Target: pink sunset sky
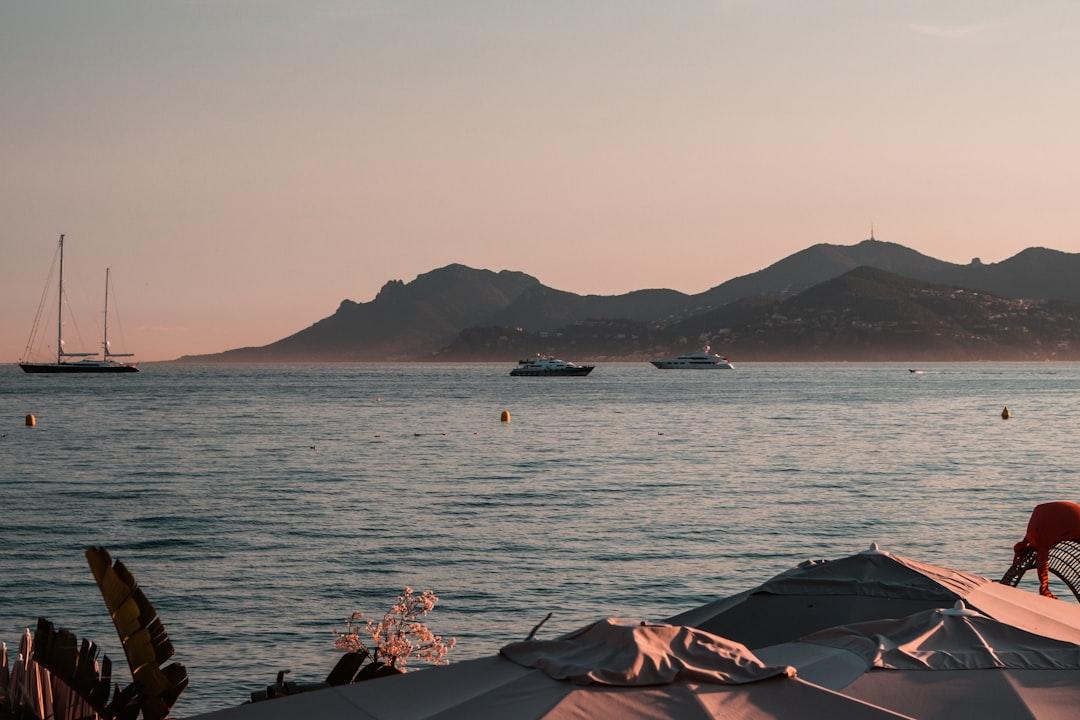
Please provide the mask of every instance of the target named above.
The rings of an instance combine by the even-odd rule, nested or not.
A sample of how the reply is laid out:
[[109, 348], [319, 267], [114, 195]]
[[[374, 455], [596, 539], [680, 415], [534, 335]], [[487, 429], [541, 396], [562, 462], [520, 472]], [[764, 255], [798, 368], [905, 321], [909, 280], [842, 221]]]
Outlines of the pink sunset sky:
[[405, 279], [450, 262], [527, 271], [555, 288], [611, 294], [649, 286], [699, 291], [817, 242], [855, 243], [875, 224], [878, 236], [951, 261], [998, 261], [1034, 244], [1080, 252], [1080, 4], [1072, 2], [583, 2], [403, 2], [234, 0], [154, 2], [11, 0], [0, 5], [0, 361], [15, 361], [23, 351], [59, 232], [67, 233], [68, 292], [88, 350], [96, 350], [104, 269], [113, 271], [126, 347], [147, 361], [264, 343], [294, 332], [331, 313], [342, 299], [370, 300], [387, 279]]

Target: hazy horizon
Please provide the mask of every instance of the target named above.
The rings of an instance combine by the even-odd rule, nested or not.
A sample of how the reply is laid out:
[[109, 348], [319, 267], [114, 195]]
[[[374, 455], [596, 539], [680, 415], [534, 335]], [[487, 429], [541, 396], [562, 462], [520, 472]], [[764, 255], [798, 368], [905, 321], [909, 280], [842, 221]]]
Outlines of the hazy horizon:
[[369, 301], [387, 280], [411, 278], [448, 263], [528, 272], [548, 285], [575, 292], [611, 294], [653, 286], [696, 293], [819, 242], [854, 245], [876, 224], [876, 236], [951, 262], [998, 262], [1031, 245], [1078, 252], [1079, 123], [1080, 6], [1058, 2], [1023, 7], [1003, 2], [911, 3], [900, 6], [855, 2], [552, 3], [225, 2], [11, 2], [0, 6], [0, 166], [0, 309], [0, 360], [13, 361], [22, 353], [58, 234], [68, 234], [66, 278], [87, 351], [96, 349], [104, 267], [112, 266], [127, 348], [148, 361], [272, 342], [332, 313], [342, 299]]

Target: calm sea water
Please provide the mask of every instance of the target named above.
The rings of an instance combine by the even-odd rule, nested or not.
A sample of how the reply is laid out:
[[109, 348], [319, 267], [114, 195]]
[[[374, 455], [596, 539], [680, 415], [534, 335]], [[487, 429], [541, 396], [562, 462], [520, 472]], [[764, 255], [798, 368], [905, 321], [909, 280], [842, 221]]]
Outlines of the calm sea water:
[[[507, 365], [312, 366], [219, 368], [148, 365], [135, 376], [31, 376], [9, 366], [0, 371], [0, 638], [12, 642], [41, 615], [101, 643], [123, 670], [122, 653], [81, 552], [89, 544], [102, 544], [127, 563], [159, 610], [192, 680], [176, 711], [186, 715], [240, 702], [288, 668], [294, 679], [320, 680], [335, 662], [331, 632], [351, 610], [382, 611], [405, 584], [434, 589], [443, 598], [431, 626], [458, 639], [457, 660], [487, 654], [522, 636], [550, 610], [547, 637], [609, 614], [658, 619], [755, 584], [805, 558], [847, 555], [873, 542], [910, 556], [997, 577], [1004, 571], [1035, 503], [1079, 494], [1080, 364], [934, 364], [919, 376], [896, 364], [743, 365], [733, 372], [660, 372], [644, 364], [606, 364], [584, 379], [509, 378]], [[37, 429], [22, 428], [22, 415], [32, 410], [39, 418]], [[998, 415], [1006, 402], [1017, 416], [1005, 422]], [[511, 424], [498, 422], [504, 407], [514, 415]]]

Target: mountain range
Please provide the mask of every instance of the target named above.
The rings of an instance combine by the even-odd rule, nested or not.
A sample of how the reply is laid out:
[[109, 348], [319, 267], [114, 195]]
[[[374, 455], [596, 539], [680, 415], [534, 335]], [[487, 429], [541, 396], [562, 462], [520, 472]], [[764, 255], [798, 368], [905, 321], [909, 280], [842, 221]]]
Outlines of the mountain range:
[[897, 244], [870, 239], [851, 246], [817, 244], [764, 268], [693, 295], [667, 289], [645, 289], [619, 295], [581, 295], [548, 287], [524, 272], [477, 270], [457, 263], [425, 273], [408, 283], [392, 279], [371, 302], [342, 301], [336, 312], [299, 332], [262, 347], [240, 348], [213, 355], [186, 356], [180, 361], [201, 362], [378, 361], [385, 360], [503, 360], [539, 352], [563, 354], [574, 359], [643, 358], [709, 342], [742, 359], [1020, 359], [1073, 357], [1073, 329], [1080, 325], [1080, 254], [1031, 247], [999, 263], [985, 264], [976, 259], [966, 265], [942, 261]]
[[747, 298], [664, 326], [628, 320], [592, 320], [549, 331], [499, 327], [468, 328], [436, 356], [441, 360], [511, 360], [537, 351], [569, 357], [598, 360], [647, 360], [710, 345], [733, 358], [752, 361], [1009, 360], [1080, 359], [1080, 304], [1063, 301], [1004, 298], [986, 292], [913, 280], [865, 265], [786, 298]]

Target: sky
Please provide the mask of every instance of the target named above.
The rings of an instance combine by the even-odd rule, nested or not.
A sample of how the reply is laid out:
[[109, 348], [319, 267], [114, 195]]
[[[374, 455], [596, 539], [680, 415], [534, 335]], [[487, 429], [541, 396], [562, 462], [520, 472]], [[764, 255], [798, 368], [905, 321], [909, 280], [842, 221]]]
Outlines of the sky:
[[[405, 279], [450, 262], [530, 272], [548, 285], [578, 292], [615, 293], [651, 286], [698, 292], [817, 242], [851, 244], [875, 235], [944, 259], [998, 261], [1034, 244], [1080, 252], [1080, 3], [744, 1], [371, 2], [336, 0], [94, 0], [6, 0], [0, 4], [0, 361], [16, 361], [24, 349], [59, 233], [66, 233], [65, 276], [82, 343], [96, 349], [105, 267], [112, 268], [124, 346], [146, 361], [268, 343], [332, 313], [343, 299], [370, 300], [388, 279]], [[69, 328], [67, 349], [80, 344]]]

